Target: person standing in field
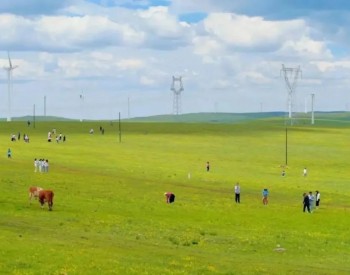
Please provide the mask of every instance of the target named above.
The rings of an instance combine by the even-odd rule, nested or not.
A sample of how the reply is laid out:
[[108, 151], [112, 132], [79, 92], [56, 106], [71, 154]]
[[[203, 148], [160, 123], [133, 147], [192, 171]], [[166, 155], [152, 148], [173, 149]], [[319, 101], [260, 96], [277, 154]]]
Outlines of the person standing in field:
[[12, 158], [12, 152], [10, 148], [8, 148], [7, 153], [8, 158]]
[[312, 195], [312, 191], [310, 191], [308, 196], [309, 198], [309, 203], [310, 211], [312, 212], [314, 210], [314, 206], [315, 198], [313, 194]]
[[168, 192], [164, 193], [164, 194], [166, 198], [166, 203], [173, 203], [175, 200], [175, 195], [171, 192]]
[[265, 188], [264, 190], [263, 188], [262, 194], [263, 198], [262, 199], [263, 204], [266, 205], [268, 204], [268, 198], [269, 192], [267, 188]]
[[38, 161], [35, 157], [34, 162], [34, 172], [37, 172], [38, 168]]
[[303, 212], [305, 212], [306, 208], [308, 212], [311, 213], [310, 208], [310, 202], [309, 197], [305, 192], [303, 195]]
[[207, 161], [206, 166], [206, 171], [209, 172], [210, 170], [210, 165], [209, 161]]
[[307, 175], [307, 170], [306, 166], [303, 170], [303, 176], [306, 177]]
[[320, 203], [320, 192], [318, 191], [316, 191], [316, 208], [318, 208]]
[[240, 187], [239, 182], [237, 182], [234, 188], [235, 194], [235, 201], [236, 203], [240, 203]]

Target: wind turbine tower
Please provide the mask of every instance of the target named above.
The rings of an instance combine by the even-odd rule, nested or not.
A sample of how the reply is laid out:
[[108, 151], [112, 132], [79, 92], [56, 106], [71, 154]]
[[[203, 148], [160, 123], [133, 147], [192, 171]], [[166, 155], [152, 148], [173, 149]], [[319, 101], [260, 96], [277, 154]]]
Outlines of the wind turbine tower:
[[294, 112], [295, 114], [296, 96], [295, 98], [296, 90], [296, 85], [299, 78], [301, 78], [301, 70], [299, 65], [297, 68], [288, 68], [283, 65], [285, 64], [282, 64], [282, 70], [286, 86], [287, 92], [287, 100], [288, 116], [292, 124], [293, 114]]
[[313, 92], [311, 95], [311, 110], [312, 114], [311, 119], [311, 124], [313, 125], [315, 123], [314, 116], [314, 105], [315, 95]]
[[182, 80], [182, 76], [177, 77], [173, 76], [172, 80], [171, 91], [173, 91], [174, 96], [173, 99], [173, 114], [175, 114], [177, 115], [181, 113], [181, 92], [184, 90]]
[[80, 122], [83, 122], [84, 116], [84, 102], [85, 96], [84, 98], [84, 94], [83, 92], [79, 95], [80, 101], [81, 111], [81, 115]]
[[8, 83], [8, 112], [7, 121], [11, 121], [11, 97], [13, 86], [12, 80], [12, 76], [13, 70], [17, 68], [18, 67], [17, 65], [13, 66], [11, 60], [9, 52], [8, 53], [9, 66], [3, 68], [7, 71]]

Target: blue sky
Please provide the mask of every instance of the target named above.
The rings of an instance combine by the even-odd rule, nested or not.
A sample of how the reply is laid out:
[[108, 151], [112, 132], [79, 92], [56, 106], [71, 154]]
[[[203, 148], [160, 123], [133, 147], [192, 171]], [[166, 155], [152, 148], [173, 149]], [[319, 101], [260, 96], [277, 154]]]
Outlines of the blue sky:
[[[78, 118], [109, 119], [118, 117], [119, 111], [124, 118], [129, 115], [133, 117], [173, 113], [172, 76], [182, 76], [184, 89], [181, 95], [181, 113], [208, 112], [236, 112], [287, 111], [287, 92], [281, 72], [282, 64], [289, 68], [301, 67], [303, 74], [298, 81], [293, 105], [296, 112], [311, 109], [311, 93], [316, 93], [315, 109], [320, 111], [347, 110], [350, 105], [349, 85], [350, 67], [349, 45], [350, 37], [350, 1], [303, 0], [291, 1], [267, 0], [156, 0], [13, 0], [0, 2], [0, 23], [2, 27], [2, 38], [0, 42], [0, 65], [5, 68], [9, 65], [7, 54], [9, 50], [13, 65], [19, 65], [13, 72], [13, 85], [11, 95], [11, 117], [31, 114], [35, 103], [38, 115], [43, 114], [45, 97], [47, 114]], [[0, 117], [9, 116], [7, 74], [4, 69], [0, 77]]]

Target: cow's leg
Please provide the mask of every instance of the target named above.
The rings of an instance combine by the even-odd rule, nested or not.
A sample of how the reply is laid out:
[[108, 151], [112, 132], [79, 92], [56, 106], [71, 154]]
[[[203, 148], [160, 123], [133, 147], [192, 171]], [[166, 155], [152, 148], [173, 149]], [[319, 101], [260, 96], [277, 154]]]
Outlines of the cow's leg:
[[44, 208], [44, 200], [43, 199], [39, 199], [40, 204], [42, 209]]
[[29, 204], [31, 204], [33, 196], [33, 195], [30, 191], [29, 196]]

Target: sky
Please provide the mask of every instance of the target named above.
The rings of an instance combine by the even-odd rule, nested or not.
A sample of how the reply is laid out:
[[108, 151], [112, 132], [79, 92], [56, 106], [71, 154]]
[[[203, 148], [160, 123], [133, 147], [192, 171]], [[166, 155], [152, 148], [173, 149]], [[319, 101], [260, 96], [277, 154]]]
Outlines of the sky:
[[[59, 116], [81, 119], [108, 119], [127, 118], [179, 113], [218, 112], [231, 113], [288, 111], [288, 89], [285, 76], [293, 87], [293, 112], [310, 112], [312, 105], [311, 94], [314, 94], [314, 111], [350, 111], [350, 27], [350, 1], [344, 0], [244, 0], [22, 0], [0, 1], [0, 67], [4, 69], [0, 75], [0, 117], [35, 115]], [[13, 66], [9, 105], [8, 75], [9, 55]], [[171, 89], [173, 83], [178, 104], [174, 104], [174, 93]], [[173, 81], [173, 76], [181, 80], [184, 89], [180, 92], [180, 80]]]

